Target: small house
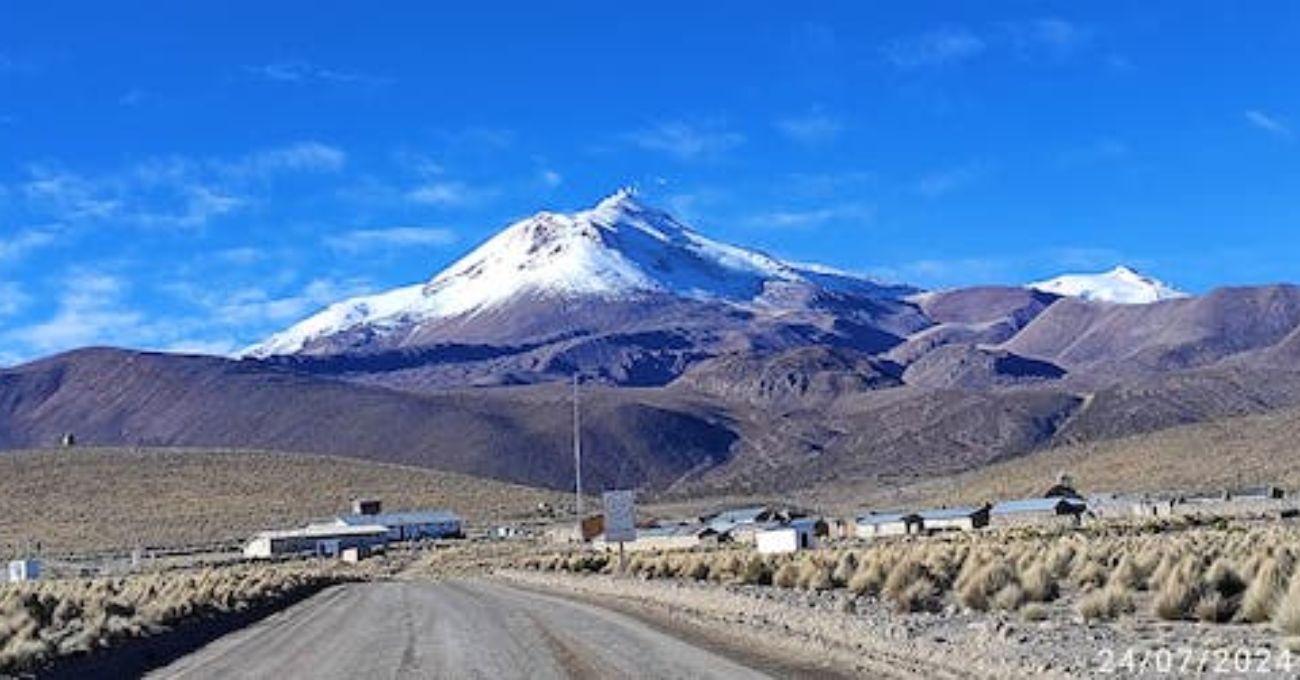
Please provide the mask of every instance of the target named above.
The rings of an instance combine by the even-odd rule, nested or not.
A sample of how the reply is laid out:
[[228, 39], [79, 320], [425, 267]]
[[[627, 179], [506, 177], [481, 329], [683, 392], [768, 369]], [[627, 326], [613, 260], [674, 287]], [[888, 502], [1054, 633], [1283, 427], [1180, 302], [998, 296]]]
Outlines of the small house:
[[754, 536], [756, 549], [761, 554], [767, 554], [786, 553], [815, 548], [817, 543], [816, 534], [816, 521], [811, 519], [795, 519], [786, 524], [758, 530]]
[[[717, 545], [720, 540], [720, 535], [710, 527], [702, 524], [677, 524], [652, 527], [638, 528], [636, 540], [625, 544], [625, 548], [632, 551], [655, 550], [686, 550], [699, 547]], [[597, 539], [597, 547], [607, 547], [602, 538]]]
[[41, 572], [41, 565], [39, 561], [35, 559], [21, 559], [12, 561], [8, 563], [7, 581], [13, 583], [39, 580]]
[[387, 528], [389, 541], [402, 542], [430, 539], [455, 538], [463, 538], [462, 520], [455, 514], [448, 511], [436, 510], [434, 511], [398, 512], [371, 514], [350, 514], [339, 517], [337, 523], [347, 526], [381, 525]]
[[346, 525], [337, 523], [315, 524], [296, 529], [265, 531], [254, 536], [243, 548], [244, 557], [252, 559], [265, 559], [289, 556], [313, 556], [332, 557], [339, 556], [348, 549], [355, 548], [363, 554], [367, 554], [384, 549], [390, 529], [381, 525]]
[[926, 510], [916, 513], [920, 521], [920, 529], [927, 533], [933, 533], [951, 531], [969, 531], [987, 526], [990, 521], [990, 510], [988, 505], [981, 506], [967, 506]]
[[1000, 527], [1028, 525], [1076, 525], [1080, 523], [1082, 514], [1086, 509], [1086, 503], [1079, 499], [1060, 497], [1034, 498], [999, 502], [992, 507], [989, 517], [990, 524]]
[[857, 538], [867, 539], [914, 534], [919, 532], [921, 528], [921, 518], [914, 513], [900, 512], [887, 512], [883, 513], [869, 512], [856, 518], [855, 523], [855, 534]]

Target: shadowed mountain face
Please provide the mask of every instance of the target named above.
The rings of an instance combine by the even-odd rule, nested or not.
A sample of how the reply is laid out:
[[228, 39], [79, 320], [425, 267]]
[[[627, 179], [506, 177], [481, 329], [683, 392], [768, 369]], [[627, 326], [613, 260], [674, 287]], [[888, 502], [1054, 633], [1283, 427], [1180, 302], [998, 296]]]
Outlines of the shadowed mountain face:
[[[418, 395], [321, 378], [249, 361], [94, 349], [74, 352], [0, 373], [0, 447], [15, 448], [51, 444], [65, 432], [74, 432], [80, 445], [220, 446], [336, 454], [464, 472], [530, 484], [565, 488], [573, 483], [569, 393], [559, 385], [508, 392], [488, 391]], [[595, 452], [585, 467], [594, 484], [664, 487], [689, 472], [726, 462], [736, 436], [723, 421], [681, 409], [669, 400], [638, 400], [604, 391], [590, 395], [586, 407], [585, 445]]]
[[71, 431], [84, 443], [243, 447], [337, 454], [419, 465], [559, 488], [570, 487], [573, 473], [568, 380], [583, 375], [585, 472], [593, 488], [632, 486], [672, 492], [789, 490], [847, 476], [876, 477], [963, 469], [1063, 443], [1092, 441], [1300, 404], [1300, 289], [1287, 285], [1221, 289], [1192, 298], [1128, 269], [1049, 282], [1053, 291], [991, 286], [927, 293], [807, 265], [796, 265], [706, 238], [622, 192], [590, 210], [568, 215], [543, 213], [513, 225], [425, 284], [341, 302], [266, 341], [240, 360], [97, 349], [73, 352], [0, 372], [0, 448], [44, 445]]

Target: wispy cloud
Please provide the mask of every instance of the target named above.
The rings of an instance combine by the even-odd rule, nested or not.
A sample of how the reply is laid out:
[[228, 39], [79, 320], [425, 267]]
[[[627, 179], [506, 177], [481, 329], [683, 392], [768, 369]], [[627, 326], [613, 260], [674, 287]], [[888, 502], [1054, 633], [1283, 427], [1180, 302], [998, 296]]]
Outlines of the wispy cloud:
[[745, 225], [757, 228], [780, 229], [812, 229], [829, 223], [847, 221], [868, 222], [874, 219], [875, 210], [869, 206], [858, 204], [844, 204], [805, 209], [774, 210], [751, 215], [741, 220]]
[[443, 207], [456, 207], [472, 205], [481, 203], [493, 197], [498, 193], [496, 189], [489, 187], [473, 186], [461, 181], [434, 181], [416, 187], [408, 191], [406, 195], [408, 200], [419, 204]]
[[378, 229], [362, 229], [349, 231], [326, 238], [326, 244], [333, 249], [348, 252], [358, 252], [401, 248], [445, 246], [456, 241], [456, 233], [446, 228], [407, 226]]
[[248, 72], [270, 81], [284, 83], [309, 83], [313, 82], [375, 86], [392, 84], [393, 78], [352, 70], [340, 69], [323, 66], [303, 59], [288, 59], [245, 67]]
[[56, 231], [52, 228], [46, 227], [44, 228], [30, 228], [21, 230], [11, 236], [0, 236], [0, 262], [13, 261], [21, 259], [34, 250], [53, 244], [56, 239]]
[[1030, 62], [1058, 62], [1085, 51], [1093, 44], [1094, 33], [1091, 28], [1057, 17], [1046, 17], [1004, 22], [975, 28], [959, 25], [945, 25], [920, 34], [899, 37], [885, 43], [880, 50], [885, 60], [901, 70], [950, 65], [968, 61], [986, 54], [1006, 54]]
[[988, 171], [984, 163], [972, 162], [948, 168], [937, 170], [922, 176], [912, 184], [913, 191], [927, 198], [937, 198], [948, 194], [965, 187], [976, 181]]
[[26, 308], [31, 301], [31, 297], [21, 285], [15, 282], [8, 282], [0, 281], [0, 318], [12, 316]]
[[827, 113], [818, 107], [814, 108], [803, 114], [781, 118], [774, 123], [777, 130], [793, 141], [810, 146], [822, 145], [836, 140], [845, 129], [845, 124], [840, 117]]
[[666, 121], [624, 135], [627, 141], [645, 150], [667, 154], [683, 161], [688, 161], [718, 156], [739, 146], [745, 142], [745, 136], [718, 123], [694, 124], [683, 121]]
[[41, 165], [28, 167], [28, 179], [20, 184], [20, 191], [33, 211], [50, 219], [71, 224], [112, 221], [117, 224], [153, 228], [199, 229], [217, 218], [239, 211], [252, 203], [261, 183], [283, 174], [332, 172], [340, 170], [347, 160], [343, 150], [318, 142], [308, 141], [255, 151], [233, 159], [172, 157], [150, 158], [117, 170], [90, 176], [54, 166]]
[[1067, 149], [1060, 154], [1058, 158], [1059, 163], [1064, 166], [1075, 166], [1111, 162], [1127, 158], [1132, 155], [1132, 148], [1124, 141], [1113, 138], [1106, 137], [1097, 139], [1089, 143]]
[[544, 168], [538, 172], [538, 178], [542, 184], [549, 188], [554, 188], [559, 186], [563, 181], [563, 177], [558, 171], [548, 168]]
[[1059, 18], [1050, 17], [1002, 23], [1000, 27], [1009, 45], [1020, 57], [1031, 60], [1043, 57], [1056, 60], [1067, 58], [1087, 48], [1093, 40], [1093, 32], [1090, 28]]
[[125, 344], [135, 339], [144, 316], [123, 306], [123, 296], [128, 286], [121, 278], [108, 274], [89, 272], [81, 272], [67, 276], [53, 316], [45, 321], [15, 329], [5, 334], [8, 339], [38, 353], [46, 353], [97, 344]]
[[285, 172], [337, 172], [343, 168], [347, 159], [346, 153], [337, 147], [314, 141], [304, 141], [280, 147], [271, 148], [251, 153], [224, 168], [229, 172], [263, 177]]
[[1278, 116], [1258, 110], [1252, 109], [1244, 112], [1245, 119], [1251, 125], [1281, 139], [1292, 141], [1295, 136], [1293, 129], [1286, 121]]
[[986, 41], [970, 29], [960, 26], [951, 25], [941, 27], [916, 36], [897, 38], [880, 48], [885, 59], [897, 67], [905, 69], [938, 66], [964, 61], [979, 55], [987, 49]]

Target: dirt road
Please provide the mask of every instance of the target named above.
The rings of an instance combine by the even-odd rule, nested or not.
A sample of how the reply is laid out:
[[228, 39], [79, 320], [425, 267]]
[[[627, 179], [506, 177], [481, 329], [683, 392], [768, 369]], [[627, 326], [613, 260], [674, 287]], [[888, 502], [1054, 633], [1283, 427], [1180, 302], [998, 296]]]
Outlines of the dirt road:
[[587, 604], [492, 583], [467, 581], [459, 582], [401, 582], [345, 585], [325, 592], [250, 627], [223, 638], [151, 674], [150, 678], [311, 678], [315, 680], [377, 678], [752, 678], [767, 676], [736, 661], [660, 631], [632, 617]]

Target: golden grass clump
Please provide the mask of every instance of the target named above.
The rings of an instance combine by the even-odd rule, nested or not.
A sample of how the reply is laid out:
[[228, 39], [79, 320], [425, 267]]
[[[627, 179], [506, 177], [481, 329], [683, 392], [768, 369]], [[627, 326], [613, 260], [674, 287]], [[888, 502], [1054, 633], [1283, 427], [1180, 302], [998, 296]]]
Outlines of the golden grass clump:
[[349, 577], [328, 570], [304, 565], [243, 565], [188, 572], [162, 572], [118, 578], [63, 580], [8, 585], [0, 593], [0, 673], [30, 673], [54, 658], [89, 652], [123, 640], [157, 632], [185, 617], [239, 611], [328, 585]]
[[1011, 604], [1012, 597], [1003, 595], [1003, 602], [995, 602], [995, 598], [1005, 590], [1014, 586], [1019, 596], [1015, 598], [1014, 605], [1001, 608], [1016, 609], [1023, 600], [1023, 592], [1020, 587], [1013, 567], [1007, 561], [991, 561], [974, 570], [967, 578], [960, 579], [957, 592], [959, 602], [971, 610], [986, 611], [994, 605]]
[[1241, 610], [1241, 618], [1248, 623], [1263, 623], [1271, 620], [1279, 602], [1286, 593], [1289, 579], [1294, 566], [1287, 558], [1277, 556], [1267, 558], [1259, 565], [1249, 587], [1244, 595]]
[[1085, 621], [1110, 620], [1117, 618], [1122, 614], [1133, 613], [1135, 607], [1131, 591], [1120, 582], [1116, 582], [1099, 589], [1094, 589], [1083, 596], [1078, 603], [1078, 611], [1083, 617]]
[[1293, 573], [1290, 579], [1290, 584], [1285, 594], [1276, 605], [1272, 621], [1275, 628], [1282, 634], [1293, 637], [1300, 636], [1300, 577]]

